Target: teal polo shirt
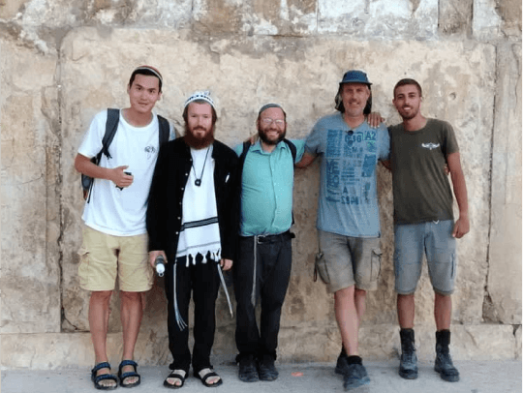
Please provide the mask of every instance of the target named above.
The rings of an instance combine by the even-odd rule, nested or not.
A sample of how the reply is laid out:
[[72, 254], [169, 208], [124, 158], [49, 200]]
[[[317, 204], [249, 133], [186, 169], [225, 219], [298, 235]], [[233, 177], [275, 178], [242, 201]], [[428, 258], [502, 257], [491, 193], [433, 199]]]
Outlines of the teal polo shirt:
[[[285, 142], [280, 142], [272, 152], [264, 152], [259, 141], [250, 147], [243, 167], [241, 205], [241, 226], [240, 231], [242, 236], [248, 236], [278, 234], [289, 230], [292, 224], [292, 208], [294, 169], [291, 151]], [[296, 147], [296, 162], [300, 161], [304, 152], [305, 140], [290, 140]], [[243, 145], [241, 144], [234, 148], [239, 157], [242, 153]]]

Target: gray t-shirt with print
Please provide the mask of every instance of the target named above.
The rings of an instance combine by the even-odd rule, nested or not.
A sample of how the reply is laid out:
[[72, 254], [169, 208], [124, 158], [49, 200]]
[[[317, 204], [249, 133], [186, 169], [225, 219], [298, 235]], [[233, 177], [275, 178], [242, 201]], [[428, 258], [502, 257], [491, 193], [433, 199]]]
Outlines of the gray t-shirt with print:
[[376, 180], [376, 167], [379, 160], [388, 160], [390, 148], [389, 135], [386, 128], [382, 123], [378, 128], [371, 128], [366, 121], [353, 130], [344, 121], [341, 113], [336, 113], [320, 119], [315, 125], [311, 133], [306, 140], [306, 150], [309, 154], [322, 156], [319, 204], [317, 226], [320, 230], [353, 237], [380, 237], [380, 224]]
[[452, 208], [453, 198], [449, 181], [444, 169], [448, 155], [459, 151], [458, 146], [452, 126], [446, 122], [434, 119], [428, 119], [425, 127], [416, 131], [405, 131], [402, 123], [389, 128], [391, 143], [391, 158], [393, 181], [394, 213], [394, 220], [396, 224], [410, 224], [430, 221], [447, 220], [453, 219], [453, 213]]

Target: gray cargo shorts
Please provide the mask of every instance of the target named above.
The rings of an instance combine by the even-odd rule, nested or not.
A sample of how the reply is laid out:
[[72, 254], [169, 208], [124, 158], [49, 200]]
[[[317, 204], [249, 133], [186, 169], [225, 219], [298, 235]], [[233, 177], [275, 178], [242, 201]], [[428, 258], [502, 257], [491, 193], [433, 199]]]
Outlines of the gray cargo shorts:
[[381, 258], [380, 237], [372, 238], [350, 237], [329, 232], [318, 230], [318, 236], [320, 252], [316, 255], [316, 268], [322, 280], [327, 286], [329, 292], [334, 292], [355, 285], [358, 289], [367, 290], [376, 290], [381, 268]]

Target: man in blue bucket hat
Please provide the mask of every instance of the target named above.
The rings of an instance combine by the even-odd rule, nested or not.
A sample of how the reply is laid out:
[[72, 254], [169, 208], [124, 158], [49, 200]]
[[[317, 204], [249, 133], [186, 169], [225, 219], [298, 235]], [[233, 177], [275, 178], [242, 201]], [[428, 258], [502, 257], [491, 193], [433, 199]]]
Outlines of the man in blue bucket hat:
[[316, 157], [321, 156], [319, 208], [317, 222], [319, 249], [316, 259], [316, 270], [335, 298], [335, 312], [342, 339], [342, 350], [338, 358], [335, 372], [344, 375], [344, 386], [346, 390], [369, 384], [370, 380], [358, 352], [358, 330], [365, 308], [366, 291], [377, 289], [381, 260], [380, 237], [380, 224], [376, 182], [376, 167], [379, 161], [388, 160], [390, 147], [389, 135], [384, 124], [372, 129], [367, 120], [372, 108], [371, 85], [365, 72], [357, 70], [350, 70], [344, 74], [335, 97], [335, 109], [339, 112], [320, 118], [306, 140], [305, 153], [298, 167], [308, 166]]

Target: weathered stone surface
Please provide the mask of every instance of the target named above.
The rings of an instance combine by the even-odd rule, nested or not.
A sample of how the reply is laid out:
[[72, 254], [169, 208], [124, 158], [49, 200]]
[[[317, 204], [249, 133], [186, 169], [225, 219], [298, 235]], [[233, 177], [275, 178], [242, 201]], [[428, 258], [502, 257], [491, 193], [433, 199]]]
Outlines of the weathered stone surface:
[[521, 129], [522, 125], [521, 110], [521, 46], [517, 44], [507, 43], [498, 47], [497, 76], [496, 112], [493, 141], [492, 172], [496, 174], [492, 179], [492, 199], [491, 244], [489, 250], [488, 293], [494, 307], [490, 316], [492, 321], [512, 324], [521, 323], [521, 289], [522, 231], [521, 227], [522, 207], [522, 184], [521, 173], [522, 159], [521, 152], [513, 149], [514, 145], [522, 145]]
[[502, 19], [503, 23], [501, 27], [502, 31], [505, 35], [517, 37], [521, 38], [522, 24], [522, 5], [521, 1], [515, 0], [496, 0], [496, 10]]
[[500, 36], [502, 21], [496, 9], [496, 0], [474, 0], [473, 7], [473, 33], [475, 37], [481, 40], [495, 39]]
[[[87, 331], [88, 293], [79, 289], [77, 275], [83, 201], [73, 161], [78, 145], [95, 112], [110, 106], [124, 106], [129, 102], [124, 90], [133, 67], [146, 63], [158, 66], [165, 77], [164, 95], [156, 108], [181, 130], [181, 109], [186, 96], [195, 89], [210, 88], [218, 101], [217, 137], [232, 146], [253, 133], [258, 107], [268, 102], [280, 102], [288, 112], [288, 137], [304, 138], [319, 117], [332, 112], [334, 95], [341, 75], [349, 68], [365, 68], [372, 82], [374, 109], [384, 114], [389, 125], [400, 121], [391, 103], [392, 88], [398, 79], [407, 76], [418, 79], [424, 88], [423, 114], [447, 120], [455, 126], [469, 193], [471, 231], [459, 244], [459, 270], [453, 310], [453, 340], [458, 358], [507, 356], [509, 345], [521, 358], [521, 327], [511, 336], [505, 328], [521, 324], [521, 84], [521, 4], [516, 0], [421, 0], [336, 2], [332, 0], [248, 0], [147, 1], [143, 0], [0, 0], [0, 89], [2, 236], [2, 334], [13, 333], [1, 349], [22, 364], [34, 357], [37, 367], [58, 367], [61, 359], [46, 365], [44, 344], [27, 358], [21, 345], [11, 345], [25, 333]], [[308, 170], [296, 170], [294, 199], [295, 233], [292, 276], [282, 318], [281, 359], [290, 360], [333, 360], [339, 350], [339, 337], [334, 318], [333, 299], [321, 282], [312, 283], [314, 259], [317, 249], [315, 226], [319, 176], [317, 162]], [[383, 259], [379, 290], [368, 295], [361, 337], [364, 356], [378, 359], [393, 356], [398, 346], [393, 266], [392, 199], [390, 174], [381, 167], [378, 171], [381, 210]], [[138, 351], [143, 360], [165, 364], [171, 358], [166, 348], [166, 304], [161, 279], [149, 294]], [[430, 361], [433, 356], [433, 294], [425, 266], [416, 297], [416, 320], [421, 354]], [[235, 321], [230, 318], [224, 295], [218, 299], [215, 356], [230, 360], [235, 351], [233, 334]], [[63, 345], [52, 335], [30, 336], [51, 338], [68, 366], [78, 351], [92, 366], [92, 348], [87, 334], [65, 335]], [[120, 331], [118, 295], [113, 296], [110, 332]], [[111, 354], [121, 350], [120, 333], [113, 333], [110, 340]], [[491, 334], [497, 350], [481, 342]], [[493, 321], [501, 326], [479, 324]]]
[[439, 31], [444, 34], [468, 34], [472, 28], [473, 0], [439, 0]]
[[57, 242], [60, 236], [59, 197], [55, 188], [58, 182], [56, 157], [56, 120], [51, 122], [50, 117], [55, 117], [58, 106], [57, 91], [54, 81], [57, 56], [39, 56], [34, 51], [14, 45], [2, 39], [0, 56], [2, 75], [1, 83], [2, 91], [0, 100], [1, 116], [2, 129], [1, 140], [2, 155], [1, 190], [2, 209], [1, 218], [3, 231], [1, 242], [3, 261], [2, 275], [0, 282], [2, 289], [2, 309], [1, 332], [8, 333], [60, 332], [60, 256]]
[[347, 2], [340, 2], [333, 0], [318, 0], [318, 33], [346, 33], [356, 37], [390, 38], [395, 39], [399, 38], [412, 39], [425, 39], [433, 37], [437, 33], [438, 15], [438, 0], [403, 0], [392, 2], [383, 0], [373, 1], [362, 0]]
[[202, 31], [213, 35], [223, 33], [235, 33], [240, 31], [242, 26], [243, 2], [238, 0], [195, 0], [193, 6], [193, 17], [195, 21], [194, 27], [198, 31]]
[[[157, 110], [179, 123], [183, 100], [193, 89], [210, 87], [218, 98], [220, 118], [216, 136], [233, 146], [253, 132], [257, 108], [269, 101], [278, 101], [288, 110], [289, 137], [304, 137], [319, 116], [330, 113], [338, 81], [348, 64], [367, 64], [366, 69], [372, 81], [375, 107], [393, 122], [399, 121], [390, 103], [393, 84], [404, 75], [415, 76], [425, 88], [424, 114], [448, 120], [455, 126], [470, 194], [475, 196], [470, 209], [474, 230], [460, 242], [460, 268], [453, 319], [462, 323], [480, 323], [487, 266], [486, 262], [488, 227], [489, 162], [483, 159], [491, 140], [493, 98], [494, 92], [493, 47], [487, 45], [437, 44], [411, 42], [399, 43], [392, 48], [382, 43], [353, 43], [333, 38], [313, 40], [292, 56], [281, 40], [252, 38], [219, 44], [215, 40], [192, 42], [160, 31], [141, 31], [130, 35], [127, 30], [116, 30], [102, 39], [94, 28], [75, 31], [64, 40], [62, 73], [63, 81], [63, 204], [65, 213], [64, 248], [64, 311], [68, 324], [82, 330], [87, 330], [87, 294], [78, 289], [76, 274], [78, 259], [75, 253], [80, 244], [80, 216], [83, 202], [79, 190], [79, 178], [72, 165], [76, 149], [93, 114], [108, 106], [125, 105], [127, 100], [123, 87], [132, 68], [123, 71], [120, 64], [156, 64], [165, 76], [165, 93]], [[311, 284], [314, 257], [317, 251], [315, 220], [318, 177], [317, 167], [297, 172], [295, 199], [296, 234], [293, 271], [288, 298], [285, 304], [282, 326], [295, 326], [299, 323], [329, 323], [333, 321], [332, 295], [327, 294], [322, 283]], [[383, 226], [384, 255], [380, 290], [370, 294], [364, 324], [396, 323], [395, 296], [393, 289], [390, 176], [384, 170], [380, 175]], [[433, 319], [433, 293], [425, 273], [417, 298], [417, 320], [424, 323]], [[149, 310], [151, 328], [165, 323], [164, 305], [154, 315]], [[147, 60], [137, 54], [142, 46], [148, 46], [155, 56]], [[120, 330], [116, 301], [110, 330]], [[394, 71], [399, 68], [403, 58], [411, 58], [411, 65], [400, 74]], [[151, 303], [165, 304], [159, 287], [158, 293], [149, 297]], [[376, 56], [392, 59], [386, 63], [367, 63]], [[165, 53], [177, 53], [176, 67], [171, 66], [171, 58]], [[219, 306], [226, 317], [226, 305], [223, 298]], [[190, 72], [195, 67], [206, 69], [205, 73]], [[220, 326], [230, 327], [231, 321], [219, 321]], [[103, 65], [92, 60], [103, 56]], [[434, 85], [433, 80], [443, 81]]]
[[[92, 367], [94, 360], [90, 335], [86, 333], [56, 333], [23, 335], [15, 334], [3, 334], [1, 340], [2, 368], [54, 369], [76, 367]], [[511, 326], [481, 324], [483, 325], [456, 325], [452, 327], [451, 352], [454, 360], [506, 360], [515, 358], [516, 339], [513, 334]], [[341, 341], [335, 323], [320, 326], [310, 325], [282, 328], [280, 332], [278, 358], [280, 362], [334, 362], [338, 355], [341, 347]], [[399, 329], [396, 325], [385, 324], [364, 327], [360, 331], [360, 353], [366, 360], [385, 360], [399, 358], [400, 348]], [[168, 347], [167, 333], [141, 328], [135, 352], [135, 360], [142, 365], [168, 365], [173, 359]], [[211, 361], [216, 364], [233, 362], [236, 354], [228, 349], [234, 344], [234, 327], [218, 328]], [[434, 327], [430, 325], [421, 325], [416, 327], [416, 346], [419, 359], [423, 362], [433, 362], [435, 355], [435, 338]], [[122, 348], [122, 339], [119, 333], [108, 334], [107, 345], [109, 360], [112, 364], [118, 364], [121, 358]], [[192, 346], [192, 328], [190, 334]]]
[[294, 0], [272, 0], [268, 1], [262, 0], [253, 0], [248, 2], [244, 3], [244, 23], [243, 30], [249, 34], [264, 35], [306, 35], [315, 34], [317, 27], [317, 0], [300, 1]]

